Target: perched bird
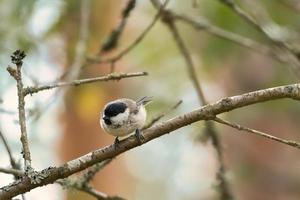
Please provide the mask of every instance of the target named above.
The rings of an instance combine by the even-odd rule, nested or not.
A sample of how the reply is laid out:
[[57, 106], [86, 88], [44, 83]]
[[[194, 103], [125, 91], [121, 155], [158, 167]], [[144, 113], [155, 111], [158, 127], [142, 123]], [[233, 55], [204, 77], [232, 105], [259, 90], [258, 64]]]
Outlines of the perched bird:
[[142, 143], [143, 137], [140, 132], [140, 129], [144, 126], [146, 119], [147, 114], [146, 112], [145, 105], [152, 101], [152, 98], [146, 96], [136, 101], [129, 99], [124, 98], [115, 100], [110, 102], [106, 104], [103, 110], [100, 120], [100, 125], [107, 133], [112, 135], [116, 137], [115, 144], [119, 143], [118, 137], [123, 137], [128, 135], [134, 132], [138, 140]]

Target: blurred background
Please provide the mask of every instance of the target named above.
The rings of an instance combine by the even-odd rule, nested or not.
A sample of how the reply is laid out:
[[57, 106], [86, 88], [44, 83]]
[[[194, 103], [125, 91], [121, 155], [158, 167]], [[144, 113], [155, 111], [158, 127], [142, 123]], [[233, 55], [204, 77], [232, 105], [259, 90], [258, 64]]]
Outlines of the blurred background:
[[[168, 28], [159, 20], [142, 41], [119, 61], [115, 63], [115, 71], [120, 72], [148, 71], [150, 76], [106, 82], [99, 82], [77, 87], [69, 87], [45, 91], [26, 97], [27, 122], [33, 165], [37, 171], [50, 166], [56, 166], [113, 142], [114, 138], [104, 133], [99, 126], [99, 116], [104, 104], [113, 99], [124, 97], [135, 99], [145, 95], [154, 96], [154, 102], [148, 106], [149, 120], [166, 110], [180, 100], [184, 100], [181, 106], [167, 115], [165, 119], [187, 112], [199, 107], [197, 95], [189, 78], [185, 62]], [[15, 82], [5, 69], [10, 63], [10, 56], [15, 49], [24, 49], [27, 55], [24, 61], [23, 70], [25, 86], [50, 83], [56, 81], [101, 76], [110, 72], [110, 64], [94, 64], [80, 68], [86, 62], [86, 57], [98, 55], [101, 46], [110, 33], [119, 24], [121, 14], [128, 1], [112, 0], [27, 0], [0, 0], [0, 65], [0, 129], [7, 139], [16, 159], [22, 163], [20, 136], [17, 111], [17, 99]], [[98, 173], [93, 183], [96, 189], [110, 195], [118, 195], [127, 199], [140, 200], [178, 200], [219, 199], [216, 178], [218, 167], [215, 150], [203, 133], [203, 121], [166, 135], [123, 154]], [[198, 31], [183, 23], [178, 23], [178, 28], [195, 64], [198, 77], [208, 102], [214, 102], [223, 97], [236, 95], [259, 89], [298, 82], [299, 78], [291, 68], [291, 64], [279, 62], [274, 58], [213, 35], [206, 30]], [[217, 130], [222, 144], [228, 182], [235, 199], [291, 200], [300, 198], [300, 169], [299, 150], [256, 136], [247, 134], [216, 123]], [[221, 117], [280, 137], [300, 141], [299, 128], [299, 121], [300, 108], [298, 102], [287, 100], [279, 100], [242, 108], [222, 115]], [[273, 47], [263, 34], [238, 16], [218, 0], [191, 0], [187, 1], [171, 0], [167, 7], [177, 13], [185, 14], [196, 20], [204, 18], [220, 28]], [[288, 0], [240, 0], [236, 3], [263, 22], [274, 37], [291, 39], [294, 45], [299, 42], [300, 8], [298, 1]], [[128, 19], [126, 26], [117, 47], [103, 55], [109, 57], [115, 55], [132, 43], [151, 22], [157, 12], [148, 0], [138, 0]], [[55, 184], [33, 190], [26, 194], [28, 200], [43, 200], [88, 200], [94, 198], [84, 193], [73, 190], [63, 190], [61, 186]], [[0, 142], [0, 167], [9, 167], [9, 160], [4, 147]], [[0, 185], [3, 186], [13, 181], [13, 176], [0, 174]]]

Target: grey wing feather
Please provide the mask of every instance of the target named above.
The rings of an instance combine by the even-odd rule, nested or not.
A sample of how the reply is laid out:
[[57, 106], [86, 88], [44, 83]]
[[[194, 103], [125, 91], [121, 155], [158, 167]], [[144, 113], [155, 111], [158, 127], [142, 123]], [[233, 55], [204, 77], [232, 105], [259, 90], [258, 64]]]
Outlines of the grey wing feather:
[[141, 98], [136, 101], [136, 102], [138, 106], [143, 105], [145, 105], [152, 101], [153, 97], [152, 97], [145, 96]]

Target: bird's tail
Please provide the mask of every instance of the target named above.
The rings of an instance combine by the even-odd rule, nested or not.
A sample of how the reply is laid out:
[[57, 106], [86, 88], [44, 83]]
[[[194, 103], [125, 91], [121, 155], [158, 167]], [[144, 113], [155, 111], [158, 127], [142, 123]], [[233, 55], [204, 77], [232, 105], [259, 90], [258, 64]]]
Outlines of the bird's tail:
[[153, 97], [151, 97], [145, 96], [141, 98], [136, 101], [136, 102], [138, 106], [142, 105], [146, 105], [152, 101], [153, 99]]

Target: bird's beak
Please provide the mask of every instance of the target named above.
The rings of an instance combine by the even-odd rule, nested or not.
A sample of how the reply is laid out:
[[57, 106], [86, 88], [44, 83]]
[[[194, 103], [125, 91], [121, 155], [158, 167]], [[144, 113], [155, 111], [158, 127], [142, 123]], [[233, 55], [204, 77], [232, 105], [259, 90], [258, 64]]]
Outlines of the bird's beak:
[[109, 120], [109, 117], [105, 116], [104, 115], [102, 119], [105, 120]]

